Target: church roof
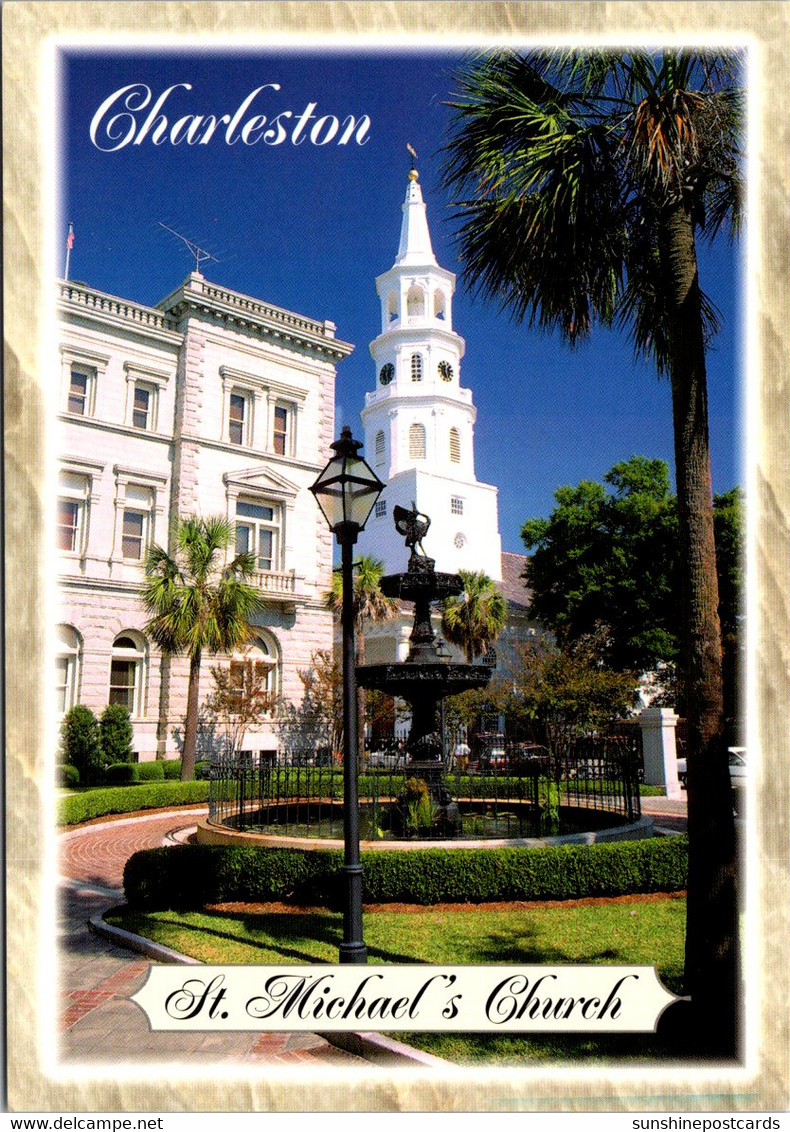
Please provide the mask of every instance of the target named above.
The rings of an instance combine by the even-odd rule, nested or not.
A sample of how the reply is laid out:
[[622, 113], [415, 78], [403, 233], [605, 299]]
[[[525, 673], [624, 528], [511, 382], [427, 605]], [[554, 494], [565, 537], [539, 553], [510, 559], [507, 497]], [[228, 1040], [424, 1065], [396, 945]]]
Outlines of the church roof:
[[531, 596], [522, 577], [529, 556], [507, 552], [502, 552], [501, 556], [502, 572], [502, 580], [497, 587], [502, 595], [507, 600], [510, 607], [526, 610]]

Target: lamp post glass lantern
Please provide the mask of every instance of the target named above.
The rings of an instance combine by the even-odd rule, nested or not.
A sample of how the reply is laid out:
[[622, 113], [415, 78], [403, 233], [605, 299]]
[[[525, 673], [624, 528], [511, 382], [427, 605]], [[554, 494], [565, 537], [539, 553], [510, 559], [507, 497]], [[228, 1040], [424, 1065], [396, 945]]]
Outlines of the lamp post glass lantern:
[[353, 594], [353, 547], [385, 485], [360, 456], [361, 443], [353, 439], [350, 428], [342, 428], [340, 439], [330, 446], [335, 454], [310, 488], [341, 549], [342, 595], [341, 609], [344, 735], [343, 755], [344, 795], [344, 871], [346, 882], [343, 940], [339, 949], [340, 962], [362, 964], [368, 960], [362, 933], [362, 867], [360, 862], [357, 748], [357, 688], [356, 684]]

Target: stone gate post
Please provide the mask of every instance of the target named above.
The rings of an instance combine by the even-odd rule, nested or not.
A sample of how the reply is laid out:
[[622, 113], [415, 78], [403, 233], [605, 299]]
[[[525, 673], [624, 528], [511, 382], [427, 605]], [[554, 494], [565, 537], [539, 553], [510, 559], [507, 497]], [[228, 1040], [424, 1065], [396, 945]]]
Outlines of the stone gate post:
[[682, 794], [677, 774], [677, 758], [675, 733], [678, 717], [672, 708], [646, 707], [639, 715], [642, 737], [645, 783], [651, 785], [665, 786], [667, 798], [681, 798]]

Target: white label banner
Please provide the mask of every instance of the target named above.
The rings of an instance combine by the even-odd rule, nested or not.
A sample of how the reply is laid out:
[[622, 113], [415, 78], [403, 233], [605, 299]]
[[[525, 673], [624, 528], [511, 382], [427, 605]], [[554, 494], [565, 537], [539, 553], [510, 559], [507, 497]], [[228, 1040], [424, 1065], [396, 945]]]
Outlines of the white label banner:
[[153, 1030], [291, 1031], [333, 1030], [503, 1032], [508, 1031], [653, 1032], [663, 1010], [677, 999], [661, 985], [654, 967], [595, 965], [573, 966], [458, 966], [396, 965], [390, 966], [324, 965], [320, 966], [202, 966], [198, 969], [152, 965], [145, 985], [131, 997], [145, 1012]]

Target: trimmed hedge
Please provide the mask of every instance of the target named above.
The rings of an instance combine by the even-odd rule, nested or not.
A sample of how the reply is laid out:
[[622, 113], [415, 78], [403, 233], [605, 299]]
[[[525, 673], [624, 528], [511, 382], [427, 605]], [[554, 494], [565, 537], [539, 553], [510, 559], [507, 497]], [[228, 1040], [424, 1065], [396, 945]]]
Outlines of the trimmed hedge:
[[79, 769], [72, 764], [64, 763], [57, 766], [57, 773], [59, 785], [63, 788], [70, 789], [79, 786], [80, 780]]
[[127, 762], [119, 762], [112, 764], [105, 768], [104, 775], [105, 783], [116, 786], [134, 784], [140, 782], [139, 765]]
[[[563, 899], [680, 890], [687, 886], [687, 841], [685, 836], [589, 845], [572, 845], [531, 849], [521, 848], [385, 851], [363, 852], [364, 900], [375, 903], [406, 902], [428, 905], [443, 902], [469, 903]], [[308, 850], [190, 845], [136, 852], [125, 864], [124, 883], [127, 901], [133, 907], [151, 909], [198, 909], [207, 904], [235, 901], [252, 902], [293, 899], [298, 902], [341, 906], [345, 889], [342, 850]]]
[[165, 780], [180, 780], [182, 764], [181, 759], [171, 759], [162, 762], [163, 771]]
[[97, 789], [60, 799], [58, 817], [60, 825], [72, 825], [109, 814], [128, 813], [146, 809], [162, 808], [181, 805], [204, 803], [208, 801], [208, 782], [161, 782], [122, 787], [110, 787]]
[[163, 762], [159, 761], [136, 763], [140, 782], [164, 781], [165, 777], [164, 766]]

